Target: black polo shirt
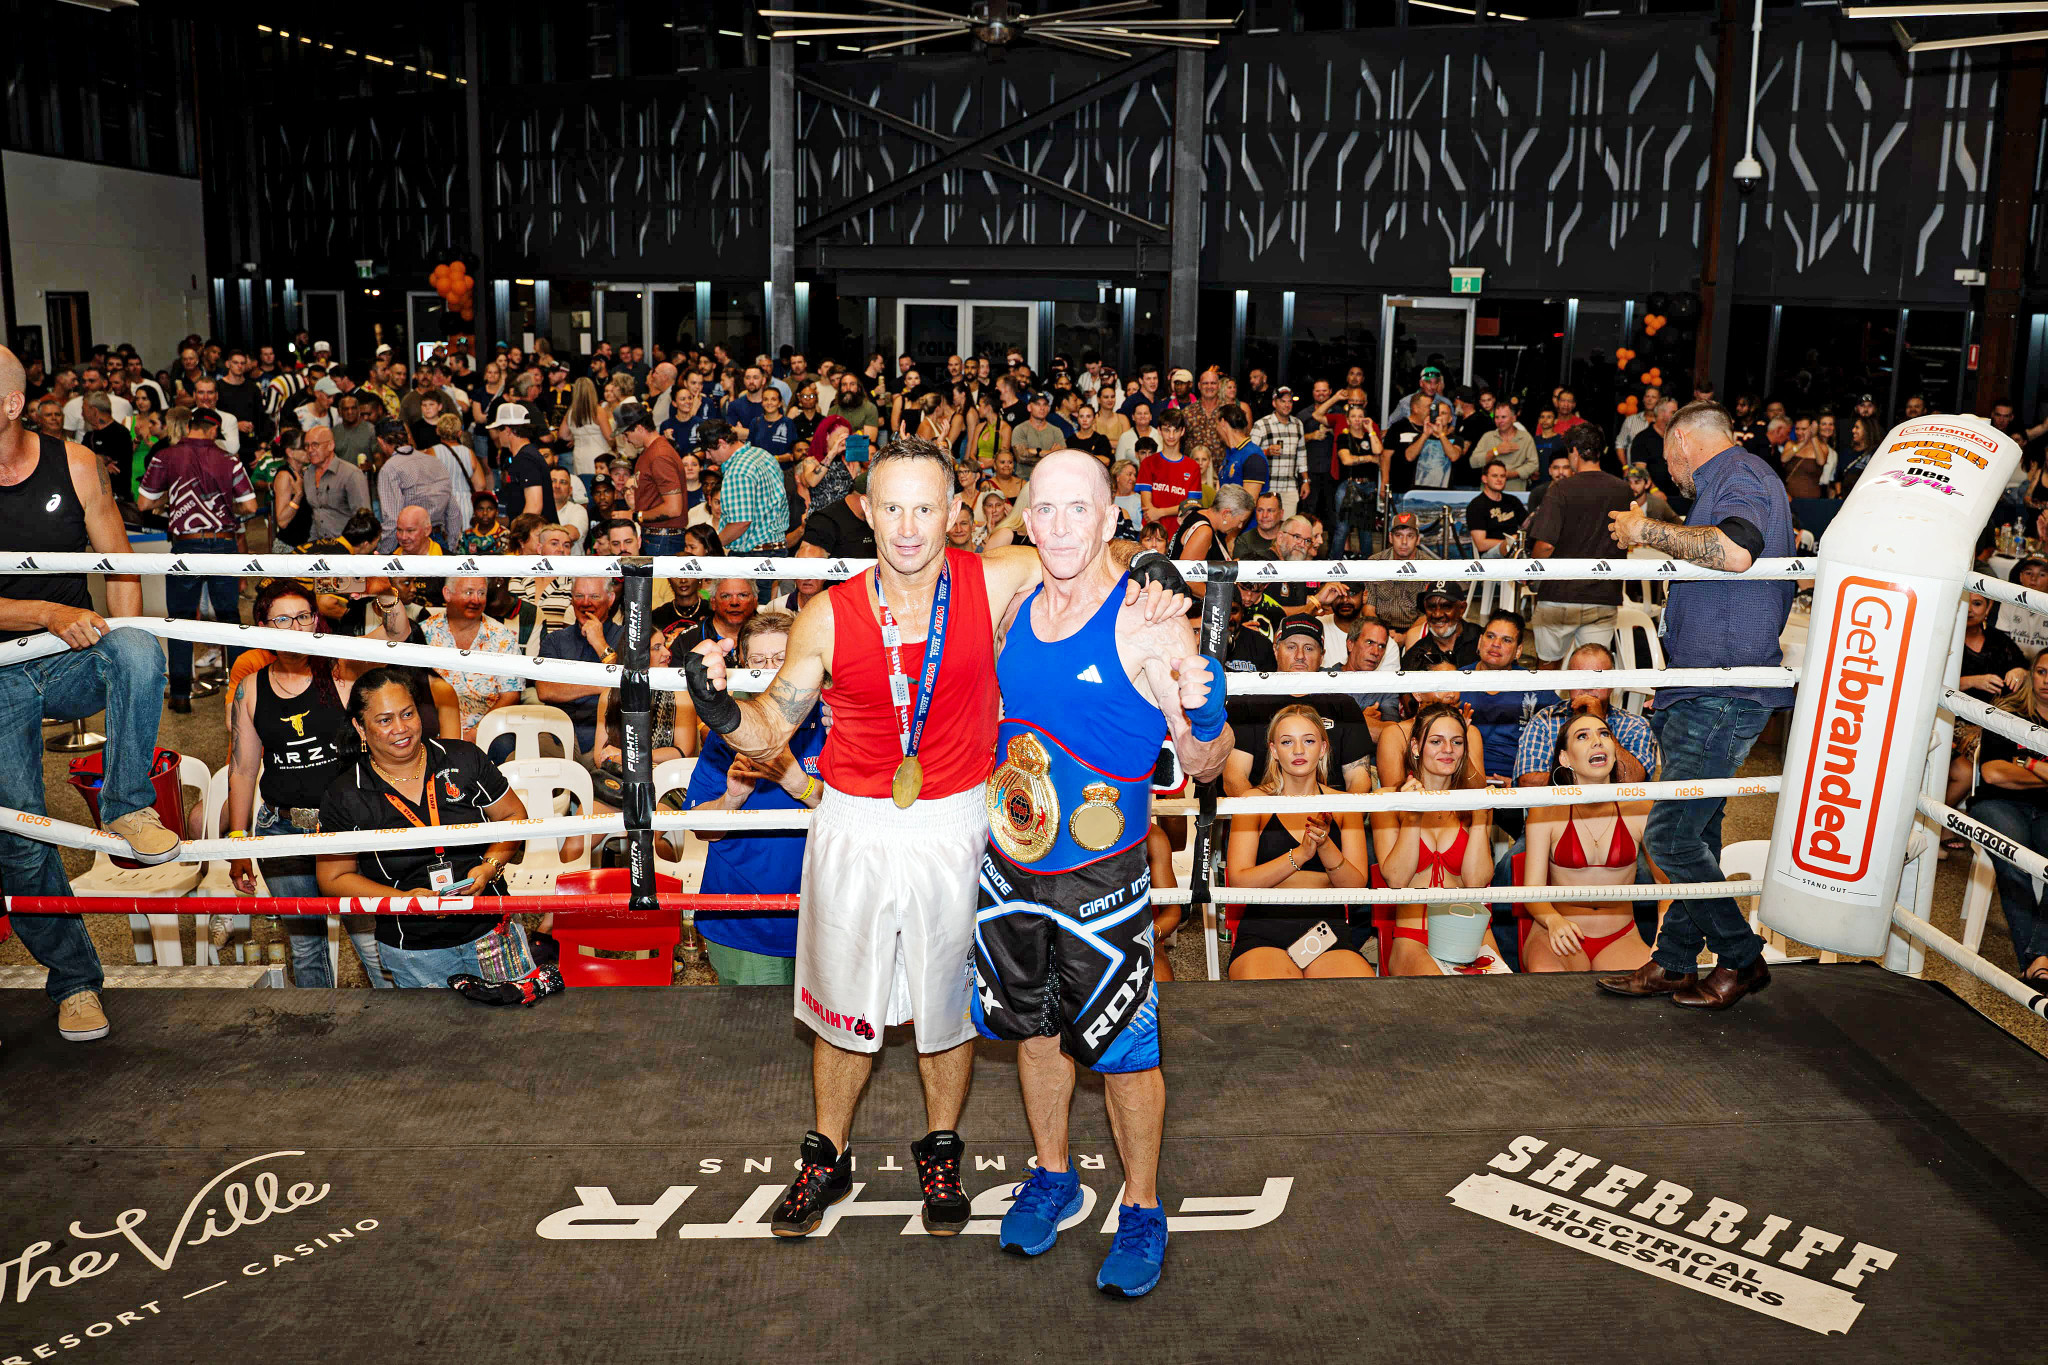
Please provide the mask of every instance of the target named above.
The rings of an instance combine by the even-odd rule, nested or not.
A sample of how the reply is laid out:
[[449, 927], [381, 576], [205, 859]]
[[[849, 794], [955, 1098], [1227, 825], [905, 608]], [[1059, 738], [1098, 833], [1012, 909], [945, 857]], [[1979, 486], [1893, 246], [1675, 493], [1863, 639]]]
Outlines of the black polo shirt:
[[[487, 821], [486, 808], [505, 797], [510, 787], [500, 770], [473, 744], [458, 740], [427, 740], [428, 778], [434, 784], [439, 825], [455, 825]], [[321, 832], [414, 828], [393, 800], [412, 810], [422, 825], [429, 823], [429, 807], [412, 803], [377, 775], [365, 751], [329, 785], [320, 805]], [[357, 854], [357, 871], [373, 880], [405, 891], [428, 886], [427, 868], [445, 856], [459, 879], [486, 856], [489, 844], [448, 846], [438, 855], [421, 829], [423, 848]], [[401, 949], [420, 950], [456, 947], [475, 941], [495, 928], [500, 916], [492, 914], [426, 917], [382, 915], [376, 917], [376, 940]], [[501, 880], [491, 893], [504, 894]]]

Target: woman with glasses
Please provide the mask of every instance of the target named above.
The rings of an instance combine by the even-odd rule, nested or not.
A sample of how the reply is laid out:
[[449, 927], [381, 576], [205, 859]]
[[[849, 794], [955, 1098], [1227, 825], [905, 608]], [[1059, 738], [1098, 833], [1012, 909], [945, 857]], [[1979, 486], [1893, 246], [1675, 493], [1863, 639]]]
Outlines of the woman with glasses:
[[[230, 706], [231, 745], [228, 798], [223, 814], [229, 837], [306, 834], [317, 831], [319, 805], [328, 783], [347, 766], [347, 701], [354, 679], [370, 666], [305, 654], [278, 653], [268, 664], [239, 681]], [[316, 635], [326, 631], [307, 590], [292, 580], [274, 580], [257, 595], [253, 616], [255, 625]], [[321, 915], [281, 919], [291, 944], [294, 983], [301, 987], [331, 987], [335, 984], [327, 953], [326, 919]], [[271, 896], [320, 896], [312, 855], [265, 859], [263, 876]], [[372, 917], [349, 916], [344, 923], [373, 988], [390, 986], [380, 965]], [[230, 880], [241, 896], [258, 894], [254, 863], [243, 857], [230, 863]], [[259, 808], [256, 791], [260, 779], [263, 790]]]
[[[508, 655], [520, 652], [516, 628], [487, 615], [485, 609], [492, 585], [483, 577], [459, 577], [446, 580], [444, 591], [445, 614], [421, 623], [425, 641], [430, 646]], [[488, 712], [517, 703], [520, 695], [519, 678], [500, 674], [435, 670], [452, 687], [461, 709], [461, 739], [474, 741], [476, 728]]]

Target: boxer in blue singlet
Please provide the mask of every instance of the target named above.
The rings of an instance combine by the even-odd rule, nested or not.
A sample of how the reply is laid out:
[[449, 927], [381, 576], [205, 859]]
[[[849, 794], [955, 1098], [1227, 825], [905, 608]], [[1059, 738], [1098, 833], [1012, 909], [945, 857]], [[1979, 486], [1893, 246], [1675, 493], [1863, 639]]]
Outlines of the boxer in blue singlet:
[[1126, 1183], [1116, 1238], [1096, 1282], [1107, 1294], [1136, 1298], [1157, 1284], [1167, 1236], [1155, 1184], [1165, 1097], [1159, 1055], [1146, 840], [1151, 778], [1162, 741], [1170, 734], [1184, 770], [1199, 780], [1219, 774], [1233, 743], [1223, 712], [1222, 670], [1198, 653], [1193, 626], [1181, 618], [1148, 625], [1137, 607], [1125, 605], [1124, 577], [1105, 553], [1116, 527], [1112, 489], [1098, 461], [1081, 452], [1054, 452], [1036, 466], [1026, 496], [1025, 523], [1045, 570], [1042, 584], [1007, 623], [996, 667], [1005, 707], [986, 796], [991, 832], [981, 869], [976, 929], [974, 1022], [986, 1038], [1019, 1041], [1019, 1072], [1039, 1165], [1017, 1192], [998, 1239], [1004, 1250], [1033, 1257], [1051, 1249], [1062, 1222], [1081, 1213], [1084, 1195], [1067, 1159], [1067, 1114], [1074, 1083], [1072, 1058], [1102, 1073]]

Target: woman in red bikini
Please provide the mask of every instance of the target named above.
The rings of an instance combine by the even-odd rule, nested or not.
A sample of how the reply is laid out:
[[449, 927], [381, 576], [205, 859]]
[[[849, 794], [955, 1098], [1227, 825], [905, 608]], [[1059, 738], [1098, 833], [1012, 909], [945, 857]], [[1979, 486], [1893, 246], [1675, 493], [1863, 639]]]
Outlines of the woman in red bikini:
[[[1389, 886], [1415, 888], [1486, 887], [1492, 876], [1491, 816], [1487, 811], [1418, 811], [1374, 813], [1373, 837], [1382, 875]], [[1467, 760], [1470, 743], [1465, 715], [1456, 704], [1430, 704], [1412, 722], [1403, 792], [1438, 792], [1476, 788], [1485, 780]], [[1444, 975], [1445, 969], [1429, 951], [1428, 912], [1423, 904], [1398, 905], [1383, 972], [1395, 976]], [[1500, 961], [1490, 928], [1484, 936], [1480, 960]]]
[[[1603, 886], [1635, 883], [1637, 858], [1651, 802], [1602, 802], [1532, 809], [1527, 827], [1527, 852], [1523, 866], [1522, 885]], [[1631, 902], [1531, 902], [1527, 907], [1529, 918], [1521, 921], [1521, 959], [1525, 972], [1630, 971], [1650, 960], [1651, 950], [1637, 931]], [[1614, 782], [1619, 746], [1603, 720], [1595, 715], [1580, 715], [1560, 730], [1552, 778], [1560, 784], [1603, 784]]]

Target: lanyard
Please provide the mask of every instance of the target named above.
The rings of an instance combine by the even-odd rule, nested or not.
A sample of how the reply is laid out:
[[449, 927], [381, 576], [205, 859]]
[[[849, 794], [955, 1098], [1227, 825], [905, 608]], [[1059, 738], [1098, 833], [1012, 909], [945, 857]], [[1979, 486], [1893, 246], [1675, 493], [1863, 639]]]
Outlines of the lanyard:
[[[428, 821], [422, 822], [415, 813], [398, 795], [387, 792], [386, 799], [414, 828], [438, 827], [438, 803], [433, 779], [434, 775], [431, 771], [423, 771], [423, 784], [425, 800], [428, 811]], [[434, 850], [437, 857], [445, 855], [445, 848], [437, 845]]]
[[950, 595], [950, 569], [943, 567], [935, 588], [925, 648], [925, 656], [913, 715], [908, 678], [904, 672], [900, 653], [901, 633], [881, 590], [878, 573], [874, 581], [874, 589], [880, 608], [883, 640], [889, 654], [891, 698], [899, 719], [899, 741], [905, 758], [914, 757], [918, 752], [923, 728], [930, 709], [942, 655]]

